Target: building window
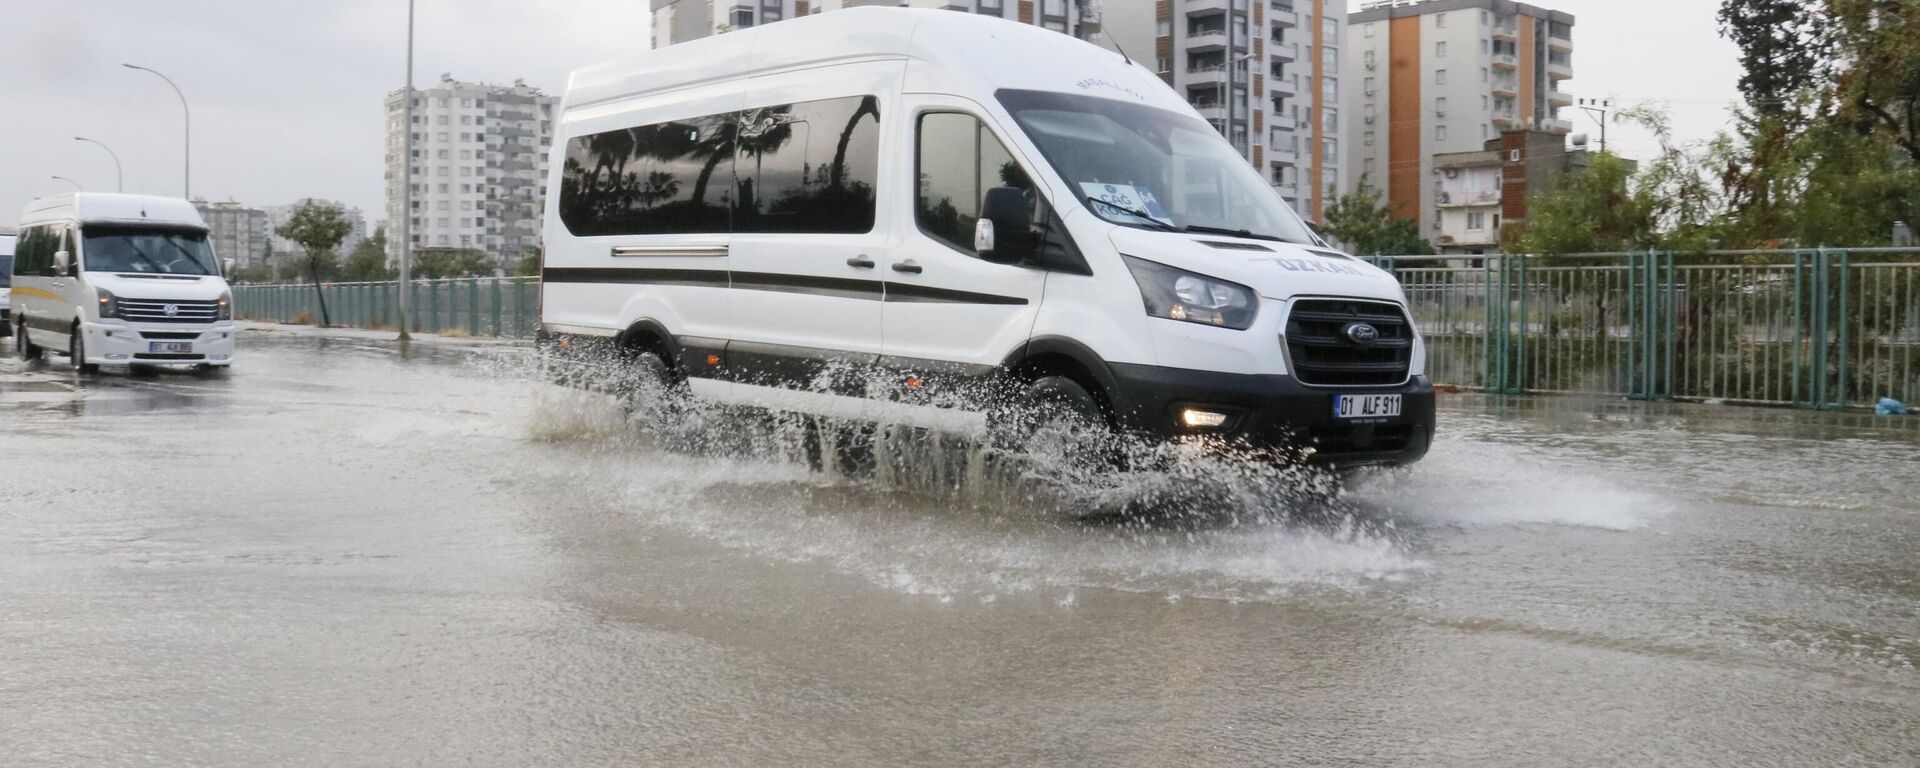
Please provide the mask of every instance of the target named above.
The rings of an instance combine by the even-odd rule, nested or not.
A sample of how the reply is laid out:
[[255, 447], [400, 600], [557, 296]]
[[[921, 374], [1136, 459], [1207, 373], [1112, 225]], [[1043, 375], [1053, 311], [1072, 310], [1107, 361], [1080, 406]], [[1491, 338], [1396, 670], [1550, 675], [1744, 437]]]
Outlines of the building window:
[[729, 15], [729, 22], [732, 27], [737, 28], [746, 28], [754, 26], [754, 19], [751, 9], [737, 9], [731, 11]]
[[1376, 136], [1375, 131], [1369, 130], [1364, 132], [1364, 145], [1370, 147], [1375, 145], [1375, 140]]
[[1484, 229], [1485, 225], [1485, 212], [1467, 212], [1466, 229], [1470, 231], [1480, 231]]
[[1323, 109], [1322, 114], [1323, 132], [1329, 134], [1334, 134], [1338, 132], [1338, 110], [1334, 108], [1328, 107]]
[[1376, 92], [1376, 81], [1374, 77], [1369, 76], [1369, 77], [1364, 78], [1363, 85], [1366, 94], [1371, 95]]
[[1482, 82], [1484, 83], [1489, 81], [1489, 69], [1484, 67], [1480, 69], [1482, 76]]
[[1375, 25], [1371, 23], [1363, 25], [1363, 37], [1370, 38], [1374, 37], [1374, 29]]
[[1444, 116], [1447, 110], [1447, 97], [1437, 97], [1435, 100], [1435, 111], [1437, 115]]
[[1332, 77], [1325, 77], [1322, 83], [1322, 93], [1325, 100], [1330, 103], [1337, 99], [1337, 79]]
[[1369, 177], [1375, 174], [1376, 168], [1376, 162], [1375, 158], [1369, 157], [1363, 160], [1363, 175]]
[[1447, 70], [1443, 69], [1439, 69], [1435, 71], [1435, 81], [1436, 85], [1445, 85], [1447, 82]]
[[1172, 34], [1172, 24], [1171, 20], [1161, 20], [1157, 22], [1156, 31], [1156, 35], [1160, 37], [1170, 37]]
[[1323, 19], [1323, 44], [1330, 44], [1337, 40], [1338, 32], [1337, 20], [1335, 16], [1329, 15]]
[[1446, 13], [1443, 12], [1435, 14], [1435, 27], [1442, 29], [1446, 28]]
[[1323, 153], [1322, 158], [1324, 162], [1329, 164], [1337, 162], [1338, 154], [1338, 139], [1328, 138], [1323, 140]]
[[1436, 125], [1436, 141], [1445, 141], [1447, 138], [1447, 127], [1443, 124]]
[[1337, 48], [1322, 46], [1323, 69], [1324, 73], [1337, 73], [1339, 58]]

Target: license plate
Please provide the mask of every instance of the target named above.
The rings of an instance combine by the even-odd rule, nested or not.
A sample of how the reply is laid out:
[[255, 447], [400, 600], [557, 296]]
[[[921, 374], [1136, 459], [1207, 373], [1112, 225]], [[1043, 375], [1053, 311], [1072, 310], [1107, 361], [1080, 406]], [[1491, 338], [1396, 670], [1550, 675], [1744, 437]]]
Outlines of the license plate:
[[165, 354], [192, 354], [192, 342], [182, 342], [150, 342], [150, 353]]
[[1402, 395], [1393, 394], [1389, 395], [1337, 395], [1334, 416], [1339, 419], [1362, 419], [1399, 417], [1402, 411]]

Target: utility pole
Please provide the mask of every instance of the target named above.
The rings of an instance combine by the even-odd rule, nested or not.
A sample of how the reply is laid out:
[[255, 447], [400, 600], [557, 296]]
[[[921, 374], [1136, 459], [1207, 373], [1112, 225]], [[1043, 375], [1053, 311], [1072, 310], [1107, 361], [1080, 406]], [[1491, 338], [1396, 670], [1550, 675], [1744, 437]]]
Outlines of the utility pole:
[[91, 143], [102, 147], [112, 158], [116, 167], [116, 191], [124, 193], [124, 179], [123, 168], [117, 154], [105, 143], [90, 138], [75, 136], [75, 141]]
[[192, 200], [190, 186], [191, 150], [190, 134], [191, 130], [190, 110], [183, 93], [173, 81], [165, 75], [150, 68], [129, 63], [123, 63], [123, 67], [149, 72], [159, 77], [169, 85], [176, 93], [182, 105], [184, 122], [183, 140], [184, 150], [183, 177], [183, 197]]
[[1600, 151], [1606, 152], [1607, 114], [1613, 107], [1610, 99], [1586, 98], [1580, 98], [1577, 102], [1578, 107], [1589, 114], [1600, 125]]
[[414, 94], [413, 83], [415, 1], [408, 0], [406, 68], [406, 82], [404, 90], [402, 160], [403, 164], [400, 224], [398, 304], [400, 317], [399, 340], [410, 340], [411, 308], [411, 281], [410, 266], [412, 245], [411, 226]]

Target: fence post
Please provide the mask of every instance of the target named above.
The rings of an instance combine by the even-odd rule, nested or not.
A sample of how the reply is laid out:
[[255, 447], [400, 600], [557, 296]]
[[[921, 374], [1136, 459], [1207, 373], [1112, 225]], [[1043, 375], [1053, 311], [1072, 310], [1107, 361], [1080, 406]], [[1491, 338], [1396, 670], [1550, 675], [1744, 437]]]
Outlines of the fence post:
[[1849, 250], [1823, 250], [1823, 259], [1831, 263], [1834, 257], [1838, 257], [1838, 269], [1840, 280], [1838, 294], [1829, 294], [1828, 301], [1832, 304], [1837, 298], [1838, 346], [1838, 369], [1835, 384], [1837, 391], [1829, 403], [1823, 403], [1822, 407], [1831, 410], [1844, 410], [1849, 400], [1850, 325], [1849, 321], [1851, 272]]
[[502, 336], [502, 291], [501, 284], [502, 278], [495, 277], [490, 279], [490, 284], [492, 304], [492, 322], [491, 326], [492, 336], [497, 337]]
[[479, 336], [479, 324], [480, 295], [478, 277], [469, 277], [468, 282], [468, 298], [467, 329], [470, 336]]
[[514, 335], [519, 336], [527, 326], [525, 320], [525, 291], [526, 281], [516, 279], [514, 283]]

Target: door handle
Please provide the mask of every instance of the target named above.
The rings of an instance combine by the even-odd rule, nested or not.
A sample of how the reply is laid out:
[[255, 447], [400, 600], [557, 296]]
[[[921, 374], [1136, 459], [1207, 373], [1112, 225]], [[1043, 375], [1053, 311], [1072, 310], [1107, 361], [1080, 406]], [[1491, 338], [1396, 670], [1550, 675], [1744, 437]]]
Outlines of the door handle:
[[912, 260], [894, 263], [891, 268], [895, 271], [904, 273], [919, 274], [923, 272], [923, 268]]
[[848, 266], [860, 269], [872, 269], [877, 265], [874, 261], [863, 256], [857, 256], [852, 258], [847, 259], [846, 263]]

